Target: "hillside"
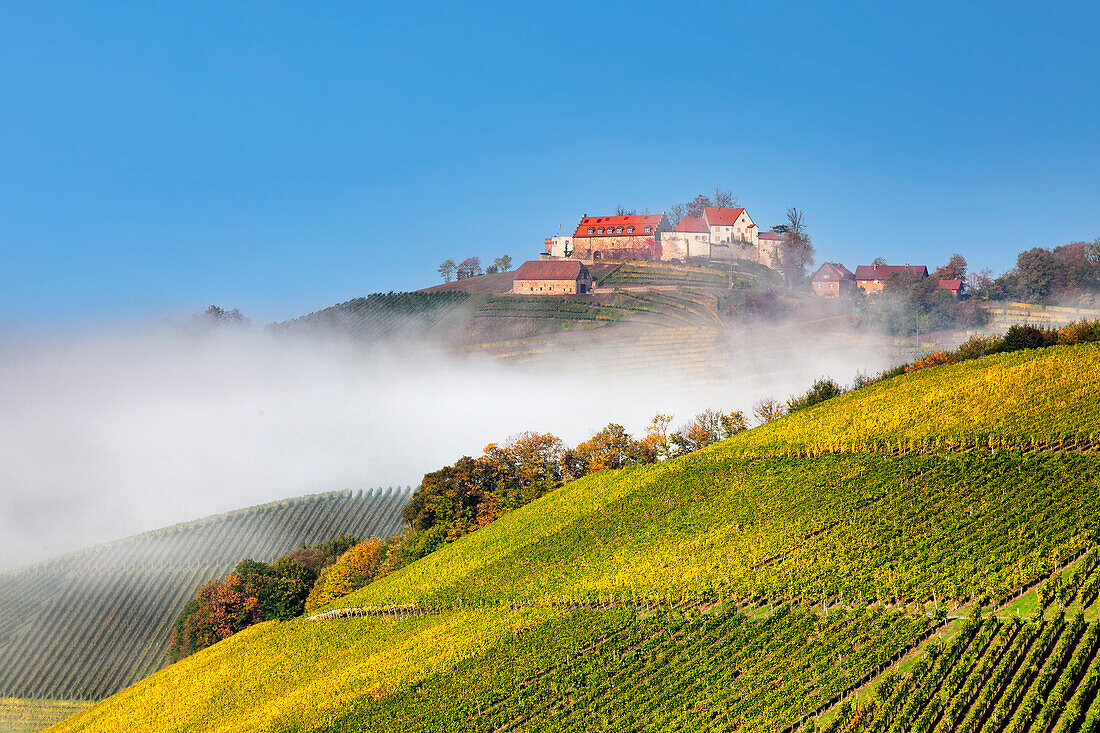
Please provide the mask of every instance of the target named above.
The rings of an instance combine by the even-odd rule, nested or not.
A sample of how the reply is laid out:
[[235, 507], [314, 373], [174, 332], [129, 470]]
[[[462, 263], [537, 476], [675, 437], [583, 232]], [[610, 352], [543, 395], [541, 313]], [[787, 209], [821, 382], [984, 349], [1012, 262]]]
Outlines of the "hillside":
[[584, 477], [346, 597], [316, 619], [257, 625], [175, 665], [59, 725], [56, 730], [159, 729], [309, 731], [404, 730], [693, 730], [790, 731], [797, 727], [840, 730], [1009, 733], [1092, 733], [1100, 723], [1100, 623], [1097, 612], [1100, 566], [1099, 345], [1016, 352], [903, 375], [831, 400], [676, 460]]
[[245, 557], [268, 561], [294, 548], [343, 534], [388, 536], [401, 530], [400, 511], [408, 496], [408, 490], [377, 490], [365, 492], [337, 492], [281, 501], [174, 526], [94, 547], [0, 575], [0, 697], [93, 700], [104, 698], [163, 667], [170, 628], [182, 607], [200, 584], [223, 575]]

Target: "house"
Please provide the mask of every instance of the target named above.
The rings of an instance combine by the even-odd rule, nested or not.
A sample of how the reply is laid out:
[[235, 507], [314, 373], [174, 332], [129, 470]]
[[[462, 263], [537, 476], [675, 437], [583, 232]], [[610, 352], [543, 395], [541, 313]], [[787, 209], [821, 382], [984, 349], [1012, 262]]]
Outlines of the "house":
[[868, 293], [881, 292], [887, 279], [896, 273], [908, 272], [918, 279], [928, 277], [928, 270], [926, 266], [896, 265], [859, 265], [856, 270], [854, 275], [857, 286]]
[[727, 244], [735, 242], [748, 242], [755, 245], [758, 237], [757, 227], [743, 208], [704, 207], [704, 218], [710, 230], [712, 244]]
[[662, 259], [686, 262], [689, 257], [701, 257], [710, 258], [710, 231], [704, 218], [684, 217], [673, 231], [662, 233], [661, 238]]
[[832, 263], [826, 262], [815, 272], [811, 279], [813, 291], [818, 296], [830, 298], [836, 298], [849, 295], [854, 292], [856, 285], [855, 275], [840, 263]]
[[659, 214], [603, 216], [595, 217], [583, 216], [572, 236], [572, 258], [589, 261], [612, 259], [617, 260], [662, 259], [661, 234], [671, 228], [664, 213]]
[[592, 279], [588, 268], [578, 260], [540, 260], [524, 262], [517, 270], [513, 279], [513, 293], [520, 294], [550, 295], [555, 294], [583, 294], [591, 291]]
[[959, 279], [940, 279], [938, 282], [939, 287], [948, 290], [954, 296], [957, 298], [961, 295], [963, 287], [963, 280]]

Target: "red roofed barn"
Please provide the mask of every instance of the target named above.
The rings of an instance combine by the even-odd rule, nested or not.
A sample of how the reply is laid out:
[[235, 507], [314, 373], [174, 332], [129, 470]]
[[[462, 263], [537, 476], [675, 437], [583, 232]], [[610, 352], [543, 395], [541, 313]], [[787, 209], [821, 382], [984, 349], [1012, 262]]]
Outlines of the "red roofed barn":
[[528, 261], [522, 264], [515, 273], [513, 281], [513, 293], [520, 294], [550, 295], [555, 294], [582, 294], [591, 291], [592, 279], [586, 266], [578, 260], [542, 260], [538, 261]]

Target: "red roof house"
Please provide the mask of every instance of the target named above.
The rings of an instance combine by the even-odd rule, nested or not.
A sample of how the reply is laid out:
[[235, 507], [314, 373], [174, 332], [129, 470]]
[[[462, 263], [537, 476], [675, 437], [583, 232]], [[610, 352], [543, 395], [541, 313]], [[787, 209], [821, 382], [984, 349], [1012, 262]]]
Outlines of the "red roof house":
[[859, 265], [854, 274], [857, 286], [861, 288], [866, 292], [880, 292], [883, 288], [885, 282], [892, 274], [909, 272], [918, 279], [928, 277], [928, 271], [926, 266], [896, 265]]
[[939, 287], [947, 290], [957, 297], [961, 294], [963, 286], [963, 280], [959, 279], [940, 279], [938, 282]]
[[842, 295], [851, 294], [855, 289], [855, 275], [840, 263], [833, 263], [825, 262], [811, 277], [813, 292], [821, 297], [838, 298]]
[[667, 218], [663, 214], [600, 216], [596, 217], [586, 216], [582, 217], [573, 235], [573, 257], [585, 260], [615, 259], [620, 260], [643, 259], [661, 259], [660, 233], [670, 229]]

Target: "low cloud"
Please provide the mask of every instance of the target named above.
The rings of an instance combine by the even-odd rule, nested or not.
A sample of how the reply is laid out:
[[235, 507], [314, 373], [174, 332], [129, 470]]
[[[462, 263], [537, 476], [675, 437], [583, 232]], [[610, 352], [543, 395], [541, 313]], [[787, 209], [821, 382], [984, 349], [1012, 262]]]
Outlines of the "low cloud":
[[307, 493], [417, 483], [424, 473], [524, 430], [552, 432], [574, 445], [611, 420], [639, 432], [656, 411], [675, 413], [678, 424], [706, 407], [746, 410], [763, 395], [784, 399], [824, 373], [847, 383], [858, 370], [874, 372], [894, 362], [878, 341], [809, 324], [771, 324], [732, 331], [715, 351], [721, 358], [685, 375], [678, 358], [649, 353], [639, 371], [637, 354], [649, 348], [633, 339], [612, 342], [595, 337], [564, 355], [546, 352], [529, 364], [511, 364], [481, 356], [457, 356], [434, 344], [391, 341], [365, 344], [334, 338], [298, 337], [254, 329], [173, 327], [28, 336], [7, 334], [0, 337], [0, 567], [8, 569], [92, 544], [232, 509]]

